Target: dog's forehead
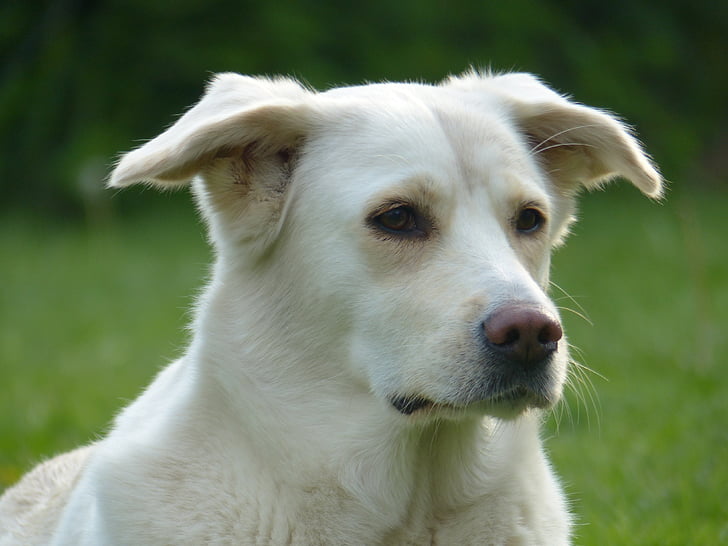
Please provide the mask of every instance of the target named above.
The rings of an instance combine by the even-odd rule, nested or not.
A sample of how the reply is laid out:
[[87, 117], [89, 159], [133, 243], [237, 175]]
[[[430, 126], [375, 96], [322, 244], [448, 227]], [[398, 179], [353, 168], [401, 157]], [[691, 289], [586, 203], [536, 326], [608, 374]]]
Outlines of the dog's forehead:
[[515, 191], [521, 180], [526, 184], [539, 178], [537, 166], [507, 109], [494, 96], [492, 101], [469, 101], [461, 92], [445, 87], [416, 84], [375, 84], [365, 86], [334, 89], [320, 95], [322, 109], [329, 114], [328, 122], [319, 136], [322, 148], [329, 157], [326, 163], [332, 171], [357, 182], [362, 191], [378, 191], [403, 180], [427, 179], [430, 185], [444, 185], [446, 191], [485, 189], [497, 184], [500, 195]]

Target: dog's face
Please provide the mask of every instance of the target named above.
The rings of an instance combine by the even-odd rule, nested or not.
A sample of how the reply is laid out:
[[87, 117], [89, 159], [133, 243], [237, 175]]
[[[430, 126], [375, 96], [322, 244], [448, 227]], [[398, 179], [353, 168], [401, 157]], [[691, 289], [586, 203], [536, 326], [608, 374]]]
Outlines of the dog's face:
[[[334, 133], [326, 132], [304, 152], [298, 166], [299, 186], [289, 212], [290, 244], [283, 249], [284, 263], [301, 263], [304, 257], [286, 255], [287, 248], [304, 249], [313, 267], [305, 273], [307, 286], [316, 281], [319, 301], [337, 300], [333, 306], [347, 311], [332, 314], [332, 328], [349, 321], [348, 338], [340, 341], [352, 349], [347, 363], [368, 383], [374, 393], [407, 414], [458, 414], [466, 410], [512, 414], [531, 405], [545, 407], [557, 400], [565, 374], [567, 354], [564, 340], [546, 340], [555, 344], [554, 351], [535, 347], [533, 358], [521, 358], [489, 340], [485, 326], [491, 317], [509, 309], [530, 311], [524, 319], [544, 322], [540, 328], [558, 328], [557, 312], [544, 293], [547, 284], [550, 248], [560, 237], [570, 216], [570, 201], [554, 192], [529, 151], [529, 143], [507, 122], [485, 112], [477, 116], [450, 105], [412, 104], [395, 96], [386, 98], [387, 111], [372, 111], [367, 107], [349, 110], [350, 119]], [[519, 330], [519, 317], [512, 317], [514, 334]]]
[[566, 375], [568, 355], [556, 308], [547, 296], [550, 250], [563, 240], [572, 217], [574, 196], [581, 186], [592, 186], [621, 173], [648, 194], [657, 196], [661, 180], [630, 135], [608, 115], [566, 101], [527, 75], [488, 77], [471, 75], [436, 86], [390, 84], [338, 89], [316, 95], [289, 81], [274, 82], [227, 75], [219, 78], [202, 101], [169, 131], [123, 159], [113, 177], [113, 186], [146, 179], [162, 184], [179, 183], [198, 173], [203, 176], [195, 188], [225, 272], [254, 271], [270, 290], [271, 313], [290, 330], [304, 332], [285, 338], [308, 361], [332, 361], [330, 371], [363, 386], [382, 402], [412, 419], [483, 414], [512, 417], [531, 407], [546, 408], [558, 400]]

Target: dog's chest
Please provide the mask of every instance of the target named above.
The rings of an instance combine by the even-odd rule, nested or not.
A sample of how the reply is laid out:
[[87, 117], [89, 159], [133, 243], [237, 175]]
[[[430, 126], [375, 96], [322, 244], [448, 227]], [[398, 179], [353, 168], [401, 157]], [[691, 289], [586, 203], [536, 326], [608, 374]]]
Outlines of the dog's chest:
[[519, 518], [513, 518], [511, 514], [500, 513], [491, 502], [487, 502], [487, 507], [480, 503], [441, 515], [423, 515], [386, 534], [379, 544], [384, 545], [411, 546], [418, 545], [444, 545], [457, 544], [463, 546], [489, 544], [522, 544], [523, 532], [520, 528]]
[[[518, 504], [513, 502], [502, 503], [498, 495], [485, 495], [473, 503], [455, 508], [437, 509], [427, 502], [414, 502], [407, 511], [397, 514], [373, 513], [362, 506], [358, 501], [338, 492], [320, 490], [308, 498], [299, 511], [289, 521], [294, 522], [290, 530], [290, 544], [378, 544], [384, 546], [458, 545], [462, 546], [490, 544], [519, 545], [549, 543], [543, 536], [539, 536], [541, 530], [537, 528]], [[562, 540], [555, 540], [553, 544], [562, 544]]]

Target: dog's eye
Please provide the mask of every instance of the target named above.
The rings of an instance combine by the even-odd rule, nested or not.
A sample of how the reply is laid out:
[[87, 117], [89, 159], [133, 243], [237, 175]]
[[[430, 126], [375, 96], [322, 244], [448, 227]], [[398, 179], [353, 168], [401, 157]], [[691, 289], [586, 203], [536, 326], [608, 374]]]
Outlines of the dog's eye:
[[389, 231], [396, 232], [409, 232], [414, 231], [417, 227], [416, 216], [414, 210], [408, 206], [398, 206], [382, 213], [374, 219], [380, 226]]
[[543, 214], [537, 209], [528, 207], [521, 210], [515, 221], [516, 230], [522, 233], [529, 233], [534, 232], [541, 228], [545, 220]]

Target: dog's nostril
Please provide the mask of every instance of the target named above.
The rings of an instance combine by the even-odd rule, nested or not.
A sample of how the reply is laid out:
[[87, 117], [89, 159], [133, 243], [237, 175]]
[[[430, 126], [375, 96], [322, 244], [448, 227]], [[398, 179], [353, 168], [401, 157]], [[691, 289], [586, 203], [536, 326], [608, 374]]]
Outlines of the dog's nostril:
[[492, 332], [496, 339], [491, 339], [492, 342], [497, 345], [508, 345], [516, 343], [520, 339], [521, 335], [517, 328], [513, 328], [506, 331], [504, 336], [499, 333], [501, 332]]
[[555, 320], [549, 319], [539, 332], [538, 337], [538, 342], [545, 344], [558, 342], [563, 336], [563, 331], [560, 324]]

